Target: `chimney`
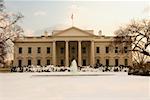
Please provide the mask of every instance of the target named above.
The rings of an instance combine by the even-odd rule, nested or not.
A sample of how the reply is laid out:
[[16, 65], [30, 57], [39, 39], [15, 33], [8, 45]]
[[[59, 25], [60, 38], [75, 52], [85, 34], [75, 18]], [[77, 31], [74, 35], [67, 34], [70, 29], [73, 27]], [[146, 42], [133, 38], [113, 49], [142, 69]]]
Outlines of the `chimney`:
[[102, 31], [100, 30], [99, 29], [98, 35], [101, 36], [102, 35]]
[[44, 33], [45, 38], [46, 37], [48, 36], [48, 32], [46, 30]]

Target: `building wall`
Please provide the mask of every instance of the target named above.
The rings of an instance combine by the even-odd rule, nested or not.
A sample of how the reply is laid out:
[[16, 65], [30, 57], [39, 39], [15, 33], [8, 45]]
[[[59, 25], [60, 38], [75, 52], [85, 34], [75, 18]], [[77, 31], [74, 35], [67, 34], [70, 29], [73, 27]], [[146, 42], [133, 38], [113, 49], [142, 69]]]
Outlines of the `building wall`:
[[[94, 51], [95, 57], [95, 62], [98, 58], [100, 60], [100, 64], [101, 62], [104, 66], [106, 63], [106, 59], [109, 59], [109, 65], [115, 65], [115, 59], [118, 59], [119, 63], [119, 65], [125, 65], [125, 61], [123, 60], [128, 59], [128, 65], [132, 65], [132, 57], [131, 53], [127, 52], [129, 53], [122, 53], [118, 51], [119, 52], [117, 53], [115, 53], [115, 48], [111, 48], [110, 46], [110, 42], [104, 42], [106, 41], [102, 42], [101, 41], [99, 42], [95, 42], [94, 48], [95, 46], [95, 53]], [[96, 48], [99, 47], [100, 51], [99, 53], [96, 53]], [[110, 51], [109, 49], [109, 53], [106, 53], [106, 47], [109, 47]], [[118, 47], [118, 50], [119, 50], [119, 47], [117, 46], [115, 47]], [[128, 49], [130, 48], [129, 46]]]
[[[55, 57], [52, 57], [53, 53], [53, 45], [55, 48], [55, 44], [56, 44], [56, 65], [61, 65], [61, 61], [62, 59], [65, 66], [66, 54], [65, 53], [66, 46], [65, 48], [66, 43], [69, 43], [69, 48], [68, 46], [69, 52], [69, 58], [67, 62], [69, 62], [69, 66], [74, 56], [76, 60], [76, 61], [80, 61], [81, 58], [81, 62], [79, 62], [79, 65], [83, 65], [83, 60], [86, 60], [86, 65], [92, 65], [96, 63], [98, 58], [100, 62], [100, 63], [104, 65], [106, 65], [106, 59], [109, 59], [109, 65], [115, 65], [115, 59], [118, 59], [119, 61], [119, 65], [124, 65], [124, 60], [127, 59], [128, 59], [128, 65], [132, 65], [132, 57], [131, 52], [129, 53], [115, 53], [115, 49], [113, 49], [109, 50], [109, 53], [106, 53], [105, 50], [106, 47], [111, 47], [109, 46], [111, 42], [112, 40], [113, 42], [113, 37], [109, 36], [100, 36], [94, 35], [93, 31], [88, 31], [79, 29], [75, 27], [72, 27], [65, 30], [57, 31], [51, 33], [53, 34], [49, 36], [47, 35], [39, 37], [26, 37], [22, 39], [15, 39], [14, 44], [15, 44], [14, 51], [14, 63], [12, 63], [16, 66], [18, 66], [18, 61], [19, 59], [22, 60], [22, 64], [25, 65], [29, 64], [28, 63], [28, 60], [31, 59], [33, 65], [37, 65], [37, 61], [38, 59], [41, 60], [41, 65], [46, 65], [47, 63], [47, 59], [49, 59], [52, 65], [54, 63], [55, 65], [55, 61], [52, 61]], [[18, 48], [22, 46], [23, 50], [22, 54], [19, 54], [18, 52]], [[81, 40], [81, 56], [79, 55], [78, 50], [80, 50], [78, 47], [78, 46], [80, 43]], [[30, 54], [28, 54], [28, 47], [32, 47], [32, 53]], [[47, 54], [47, 47], [50, 47], [51, 51], [50, 54]], [[37, 47], [41, 47], [41, 53], [37, 53]], [[82, 47], [86, 47], [86, 53], [82, 53]], [[74, 45], [75, 49], [75, 52], [73, 53], [72, 54], [71, 49]], [[96, 49], [98, 46], [100, 49], [100, 53], [98, 53], [97, 54]], [[64, 48], [64, 52], [62, 54], [60, 50], [62, 48], [63, 48]], [[94, 46], [94, 52], [93, 49], [93, 44]], [[94, 62], [93, 60], [94, 58]]]
[[[15, 43], [14, 50], [14, 66], [18, 66], [18, 60], [22, 60], [22, 64], [24, 65], [28, 65], [28, 60], [31, 59], [33, 65], [37, 65], [37, 61], [38, 59], [41, 60], [41, 65], [45, 65], [47, 64], [47, 60], [49, 59], [52, 65], [52, 55], [53, 51], [52, 46], [52, 42], [47, 43], [43, 42], [39, 43], [38, 42], [34, 43], [30, 42], [26, 43], [21, 42], [23, 43]], [[128, 59], [128, 64], [131, 65], [132, 63], [131, 53], [115, 53], [115, 49], [109, 50], [109, 53], [106, 53], [105, 47], [109, 47], [110, 42], [105, 42], [99, 41], [94, 43], [94, 56], [95, 64], [99, 58], [100, 63], [104, 65], [106, 64], [106, 59], [109, 59], [109, 65], [115, 65], [115, 59], [118, 59], [119, 61], [119, 65], [124, 65], [124, 60], [127, 59]], [[64, 66], [65, 64], [65, 42], [56, 42], [56, 65], [61, 65], [61, 60], [64, 60]], [[81, 51], [83, 47], [86, 47], [86, 53], [83, 53], [82, 51], [82, 60], [85, 59], [86, 61], [86, 65], [90, 65], [90, 51], [91, 45], [90, 47], [90, 42], [87, 42], [83, 41], [81, 47]], [[69, 65], [71, 62], [71, 60], [74, 55], [77, 62], [78, 52], [77, 54], [78, 47], [77, 42], [70, 42], [69, 45]], [[72, 46], [75, 46], [76, 49], [74, 54], [72, 54], [71, 49]], [[32, 52], [30, 55], [28, 52], [28, 47], [32, 47]], [[37, 53], [37, 48], [40, 47], [41, 47], [41, 53]], [[19, 47], [22, 47], [22, 54], [19, 54]], [[48, 55], [47, 52], [47, 47], [50, 47], [50, 52]], [[61, 54], [60, 48], [64, 48], [64, 53]], [[99, 53], [96, 52], [96, 48], [99, 47]], [[82, 64], [84, 63], [81, 60]]]
[[[19, 59], [22, 60], [23, 65], [27, 65], [28, 63], [28, 59], [31, 59], [32, 60], [32, 64], [35, 65], [37, 65], [37, 60], [39, 59], [41, 60], [41, 64], [44, 65], [46, 64], [47, 59], [50, 59], [50, 62], [52, 62], [52, 43], [48, 42], [50, 43], [15, 43], [14, 50], [15, 51], [14, 54], [14, 63], [12, 63], [16, 66], [18, 65], [18, 61]], [[30, 55], [28, 52], [28, 47], [32, 47], [32, 52]], [[22, 54], [19, 54], [19, 50], [17, 49], [20, 47], [22, 47]], [[41, 47], [41, 53], [37, 53], [37, 48], [40, 47]], [[47, 47], [50, 47], [50, 51], [51, 50], [49, 54], [47, 54]]]

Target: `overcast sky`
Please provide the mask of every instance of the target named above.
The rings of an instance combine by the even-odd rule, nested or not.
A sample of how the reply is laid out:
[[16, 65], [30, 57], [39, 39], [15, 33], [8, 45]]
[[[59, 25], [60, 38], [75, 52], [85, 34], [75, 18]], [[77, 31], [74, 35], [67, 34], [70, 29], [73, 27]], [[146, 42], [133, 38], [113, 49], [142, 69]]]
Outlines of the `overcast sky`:
[[26, 35], [42, 35], [41, 30], [49, 29], [48, 30], [58, 29], [62, 29], [66, 28], [71, 27], [72, 23], [71, 18], [72, 12], [74, 16], [74, 26], [75, 26], [82, 29], [91, 29], [95, 30], [95, 34], [98, 30], [102, 30], [103, 35], [113, 35], [113, 32], [119, 28], [119, 26], [124, 25], [128, 23], [133, 19], [135, 19], [139, 20], [143, 18], [150, 18], [150, 2], [148, 1], [96, 1], [85, 1], [87, 0], [81, 1], [68, 1], [59, 0], [61, 1], [43, 0], [36, 0], [38, 1], [32, 0], [6, 0], [5, 4], [7, 9], [8, 10], [15, 13], [20, 12], [24, 15], [24, 17], [20, 24], [24, 29]]

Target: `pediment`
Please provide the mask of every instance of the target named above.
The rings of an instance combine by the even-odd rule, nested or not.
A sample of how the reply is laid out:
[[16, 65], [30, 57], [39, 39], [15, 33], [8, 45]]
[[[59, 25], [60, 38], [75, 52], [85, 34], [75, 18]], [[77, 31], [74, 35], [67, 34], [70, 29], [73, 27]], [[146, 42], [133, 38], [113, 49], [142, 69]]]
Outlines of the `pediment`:
[[69, 28], [65, 30], [63, 30], [53, 34], [53, 36], [94, 36], [94, 34], [80, 29], [75, 27], [70, 27], [72, 28]]

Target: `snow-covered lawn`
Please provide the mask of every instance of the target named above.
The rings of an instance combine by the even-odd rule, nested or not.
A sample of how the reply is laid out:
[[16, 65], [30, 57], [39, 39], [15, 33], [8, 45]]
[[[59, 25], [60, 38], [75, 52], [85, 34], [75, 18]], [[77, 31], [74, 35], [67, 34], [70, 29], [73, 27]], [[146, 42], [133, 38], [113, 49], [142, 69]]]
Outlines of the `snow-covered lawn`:
[[[62, 73], [59, 72], [55, 73], [0, 73], [0, 100], [150, 100], [150, 79], [149, 77], [137, 76], [128, 76], [127, 73], [101, 73], [95, 76], [70, 76], [69, 73]], [[92, 73], [84, 73], [86, 74], [90, 74]], [[92, 74], [97, 74], [98, 73], [94, 73]]]

